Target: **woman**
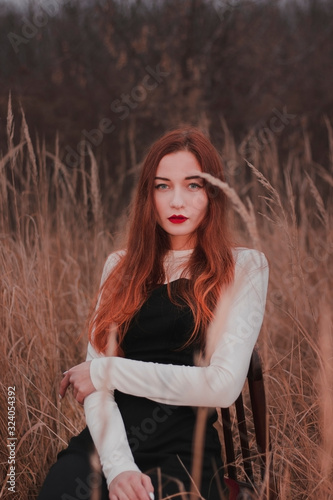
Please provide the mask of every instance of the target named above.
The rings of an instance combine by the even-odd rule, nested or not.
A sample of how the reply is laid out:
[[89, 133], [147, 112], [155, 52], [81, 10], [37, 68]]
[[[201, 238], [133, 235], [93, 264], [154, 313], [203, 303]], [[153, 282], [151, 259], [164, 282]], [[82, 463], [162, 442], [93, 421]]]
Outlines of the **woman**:
[[[257, 251], [232, 246], [226, 218], [227, 199], [223, 192], [214, 188], [200, 176], [206, 172], [223, 180], [222, 165], [218, 154], [208, 139], [199, 130], [186, 128], [167, 133], [152, 146], [144, 163], [133, 207], [126, 249], [111, 254], [105, 265], [98, 305], [91, 321], [87, 361], [65, 372], [59, 391], [62, 398], [70, 384], [79, 403], [84, 403], [87, 427], [79, 436], [72, 438], [68, 448], [60, 453], [45, 482], [39, 498], [54, 499], [90, 498], [95, 485], [100, 486], [101, 498], [113, 500], [143, 500], [191, 490], [196, 496], [212, 499], [227, 498], [219, 440], [213, 424], [216, 420], [216, 407], [227, 407], [237, 398], [245, 381], [250, 359], [263, 320], [268, 278], [268, 266], [264, 255]], [[200, 457], [192, 457], [197, 407], [209, 407], [199, 476], [192, 477], [193, 463]], [[103, 471], [102, 480], [91, 468], [89, 453], [96, 448]], [[219, 303], [222, 321], [212, 321]]]

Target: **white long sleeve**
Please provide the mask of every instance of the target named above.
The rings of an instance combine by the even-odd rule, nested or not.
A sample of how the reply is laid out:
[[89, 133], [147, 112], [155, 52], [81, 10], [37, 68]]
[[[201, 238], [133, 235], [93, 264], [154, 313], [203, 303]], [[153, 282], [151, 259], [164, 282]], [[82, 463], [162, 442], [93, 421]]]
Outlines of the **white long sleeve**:
[[[108, 486], [115, 477], [120, 473], [126, 471], [140, 471], [134, 461], [132, 453], [128, 443], [126, 432], [119, 409], [114, 399], [113, 391], [98, 390], [85, 398], [84, 407], [87, 424], [99, 456], [102, 467]], [[120, 254], [112, 254], [108, 259], [104, 267], [101, 283], [102, 284], [111, 270], [118, 260]], [[89, 343], [86, 361], [102, 356], [97, 353]]]
[[[180, 405], [216, 407], [227, 407], [235, 401], [242, 389], [247, 373], [251, 355], [261, 327], [264, 313], [268, 279], [268, 265], [264, 254], [254, 250], [239, 248], [235, 250], [235, 281], [221, 301], [222, 318], [217, 312], [217, 319], [210, 330], [210, 332], [219, 328], [218, 319], [221, 324], [218, 336], [212, 343], [216, 346], [212, 352], [208, 366], [178, 366], [139, 361], [115, 357], [96, 358], [92, 360], [90, 368], [91, 379], [96, 389], [118, 390], [128, 394], [148, 398], [161, 403]], [[228, 311], [223, 310], [223, 300], [229, 301]]]
[[121, 414], [113, 396], [113, 392], [100, 391], [96, 391], [85, 398], [84, 406], [86, 421], [88, 427], [99, 456], [103, 472], [106, 478], [108, 486], [115, 477], [122, 472], [127, 471], [140, 471], [134, 461], [133, 456], [128, 441]]

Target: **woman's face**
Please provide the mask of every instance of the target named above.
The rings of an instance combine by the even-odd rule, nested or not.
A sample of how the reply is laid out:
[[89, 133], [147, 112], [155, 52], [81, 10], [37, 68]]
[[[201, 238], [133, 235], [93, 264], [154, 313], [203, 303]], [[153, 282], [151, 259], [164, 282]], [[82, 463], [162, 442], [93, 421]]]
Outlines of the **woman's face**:
[[154, 196], [157, 215], [157, 222], [169, 235], [172, 249], [177, 250], [194, 248], [196, 241], [196, 230], [206, 214], [208, 205], [208, 199], [203, 180], [197, 175], [202, 171], [198, 162], [193, 154], [187, 151], [181, 151], [165, 155], [161, 160], [156, 171]]

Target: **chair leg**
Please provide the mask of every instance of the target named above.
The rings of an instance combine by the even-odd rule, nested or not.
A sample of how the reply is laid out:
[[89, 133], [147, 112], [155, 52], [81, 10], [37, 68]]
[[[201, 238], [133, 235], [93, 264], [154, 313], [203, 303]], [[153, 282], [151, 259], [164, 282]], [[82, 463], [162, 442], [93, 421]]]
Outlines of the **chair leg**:
[[221, 411], [223, 430], [224, 440], [227, 465], [228, 475], [230, 479], [237, 481], [237, 472], [235, 464], [235, 453], [233, 441], [232, 428], [230, 416], [230, 412], [228, 408], [222, 408]]
[[253, 484], [254, 480], [249, 443], [246, 421], [243, 402], [242, 393], [235, 402], [238, 425], [238, 429], [240, 438], [241, 446], [241, 450], [243, 459], [244, 469], [247, 477], [249, 481]]

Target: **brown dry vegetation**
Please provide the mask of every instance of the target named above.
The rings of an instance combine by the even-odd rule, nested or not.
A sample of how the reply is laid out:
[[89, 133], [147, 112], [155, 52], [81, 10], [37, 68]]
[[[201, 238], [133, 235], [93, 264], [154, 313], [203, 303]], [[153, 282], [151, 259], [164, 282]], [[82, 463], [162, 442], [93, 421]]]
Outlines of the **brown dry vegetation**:
[[[57, 138], [52, 152], [41, 142], [33, 148], [23, 112], [20, 139], [14, 144], [14, 120], [9, 103], [7, 131], [8, 147], [0, 159], [1, 303], [0, 307], [1, 405], [1, 497], [14, 498], [6, 489], [7, 459], [7, 388], [14, 385], [16, 389], [16, 500], [35, 498], [46, 471], [69, 438], [84, 426], [83, 410], [69, 395], [61, 404], [58, 399], [58, 386], [62, 371], [85, 358], [85, 323], [97, 288], [104, 259], [114, 246], [114, 236], [108, 230], [117, 214], [103, 214], [99, 193], [97, 165], [92, 154], [76, 169], [69, 170], [61, 163]], [[333, 370], [332, 317], [330, 294], [333, 284], [333, 233], [331, 228], [333, 176], [333, 144], [330, 124], [326, 122], [330, 139], [331, 163], [324, 168], [311, 160], [311, 142], [306, 135], [292, 148], [284, 165], [280, 164], [274, 141], [251, 154], [248, 165], [241, 163], [232, 137], [223, 123], [225, 141], [221, 152], [229, 161], [228, 182], [235, 192], [230, 191], [233, 210], [231, 215], [239, 242], [259, 247], [265, 252], [270, 264], [270, 280], [266, 316], [259, 342], [265, 371], [274, 464], [280, 499], [309, 499], [326, 500], [333, 497]]]
[[[136, 155], [140, 159], [146, 146], [167, 128], [177, 126], [181, 121], [197, 120], [206, 113], [213, 124], [210, 131], [213, 139], [219, 141], [222, 136], [219, 118], [222, 114], [239, 142], [250, 128], [259, 131], [274, 115], [274, 110], [286, 108], [290, 112], [306, 118], [308, 130], [312, 137], [312, 153], [315, 160], [323, 164], [327, 146], [324, 123], [321, 119], [324, 112], [333, 120], [333, 103], [332, 99], [333, 75], [332, 57], [333, 49], [333, 0], [158, 0], [59, 0], [16, 2], [30, 5], [26, 10], [14, 9], [11, 2], [0, 0], [0, 116], [5, 117], [9, 91], [13, 96], [13, 107], [22, 102], [34, 144], [36, 131], [43, 134], [48, 150], [53, 148], [55, 131], [59, 132], [60, 158], [69, 167], [73, 166], [80, 142], [90, 131], [98, 129], [103, 119], [111, 120], [116, 130], [105, 134], [101, 140], [91, 139], [92, 148], [101, 169], [105, 170], [113, 183], [117, 178], [113, 166], [120, 164], [129, 170], [135, 163], [135, 156], [130, 148], [130, 134], [134, 135]], [[157, 66], [165, 75], [156, 80], [149, 78], [149, 91], [137, 89]], [[279, 147], [287, 147], [288, 131], [284, 130], [276, 139]], [[5, 127], [0, 127], [0, 141], [5, 141]], [[123, 191], [124, 197], [132, 179], [127, 178]], [[47, 4], [58, 5], [53, 14]]]

